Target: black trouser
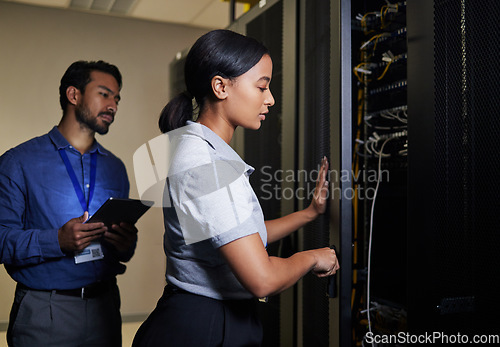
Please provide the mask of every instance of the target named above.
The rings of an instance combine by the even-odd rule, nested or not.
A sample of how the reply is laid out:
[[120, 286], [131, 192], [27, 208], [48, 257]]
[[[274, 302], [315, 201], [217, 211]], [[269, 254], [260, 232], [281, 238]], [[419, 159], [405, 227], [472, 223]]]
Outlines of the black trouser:
[[141, 326], [136, 335], [132, 347], [153, 346], [211, 347], [220, 346], [234, 347], [243, 346], [261, 346], [263, 333], [261, 324], [256, 315], [256, 300], [218, 300], [173, 289], [167, 286], [155, 309]]

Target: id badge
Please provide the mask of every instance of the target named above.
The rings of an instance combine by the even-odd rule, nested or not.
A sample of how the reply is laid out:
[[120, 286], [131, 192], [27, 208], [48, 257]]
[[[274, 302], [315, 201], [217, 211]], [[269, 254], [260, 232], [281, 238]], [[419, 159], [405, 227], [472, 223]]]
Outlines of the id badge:
[[101, 245], [99, 242], [93, 242], [83, 250], [79, 252], [75, 252], [74, 260], [75, 258], [75, 264], [85, 263], [86, 262], [98, 260], [104, 258], [104, 256]]

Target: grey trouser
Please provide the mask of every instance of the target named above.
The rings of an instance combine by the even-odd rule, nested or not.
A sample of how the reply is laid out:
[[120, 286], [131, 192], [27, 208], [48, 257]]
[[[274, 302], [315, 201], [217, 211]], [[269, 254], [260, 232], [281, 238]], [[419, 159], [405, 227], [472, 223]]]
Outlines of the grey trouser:
[[71, 347], [82, 346], [121, 346], [121, 324], [119, 291], [117, 285], [113, 284], [110, 289], [97, 297], [87, 298], [57, 294], [55, 290], [51, 291], [43, 291], [28, 289], [20, 285], [16, 287], [15, 297], [11, 312], [7, 337], [9, 346], [18, 347], [51, 346]]

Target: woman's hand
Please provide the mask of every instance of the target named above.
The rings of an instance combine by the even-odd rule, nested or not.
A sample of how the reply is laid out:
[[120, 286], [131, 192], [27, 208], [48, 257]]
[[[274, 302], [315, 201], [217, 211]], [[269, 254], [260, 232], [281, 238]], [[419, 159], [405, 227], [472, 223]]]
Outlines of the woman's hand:
[[327, 176], [329, 165], [327, 158], [323, 157], [321, 161], [321, 165], [316, 183], [316, 187], [314, 191], [313, 198], [308, 208], [314, 215], [316, 217], [326, 211], [327, 200], [329, 195], [328, 187], [329, 183], [327, 180]]
[[251, 293], [257, 297], [262, 297], [277, 294], [292, 286], [301, 278], [309, 272], [319, 277], [326, 277], [335, 274], [339, 267], [338, 259], [334, 250], [327, 247], [319, 249], [308, 250], [296, 253], [287, 258], [282, 258], [269, 256], [258, 233], [256, 233], [237, 239], [219, 248], [221, 253], [242, 285]]
[[330, 276], [336, 273], [336, 272], [340, 267], [336, 254], [335, 250], [330, 248], [326, 247], [324, 248], [314, 250], [316, 258], [316, 264], [312, 271], [316, 276], [321, 277], [325, 277]]

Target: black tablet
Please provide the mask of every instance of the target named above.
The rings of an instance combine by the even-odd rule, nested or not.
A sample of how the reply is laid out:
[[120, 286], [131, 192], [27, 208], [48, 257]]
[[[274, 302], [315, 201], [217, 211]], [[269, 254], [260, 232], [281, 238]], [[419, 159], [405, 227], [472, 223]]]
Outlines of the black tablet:
[[111, 197], [85, 222], [88, 223], [103, 222], [110, 229], [112, 224], [118, 224], [121, 222], [125, 222], [134, 225], [138, 220], [153, 204], [153, 202], [134, 199], [115, 198]]

